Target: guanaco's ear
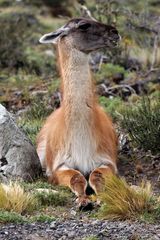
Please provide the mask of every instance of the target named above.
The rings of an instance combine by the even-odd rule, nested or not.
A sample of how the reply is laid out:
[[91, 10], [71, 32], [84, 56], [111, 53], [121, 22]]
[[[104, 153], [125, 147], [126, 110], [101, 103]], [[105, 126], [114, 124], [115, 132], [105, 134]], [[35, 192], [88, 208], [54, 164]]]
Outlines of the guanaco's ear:
[[59, 38], [68, 34], [69, 28], [62, 26], [64, 27], [59, 28], [57, 31], [46, 34], [41, 37], [39, 41], [41, 43], [45, 43], [43, 44], [47, 43], [50, 43], [57, 44], [57, 42]]

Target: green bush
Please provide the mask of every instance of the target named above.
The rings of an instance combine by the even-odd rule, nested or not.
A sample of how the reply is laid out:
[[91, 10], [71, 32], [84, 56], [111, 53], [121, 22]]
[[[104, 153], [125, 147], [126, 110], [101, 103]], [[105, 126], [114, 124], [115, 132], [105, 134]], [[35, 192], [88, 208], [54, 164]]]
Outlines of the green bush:
[[103, 96], [99, 98], [99, 101], [100, 103], [103, 107], [106, 112], [107, 113], [111, 116], [114, 121], [118, 120], [120, 115], [121, 109], [125, 108], [124, 107], [124, 104], [122, 100], [119, 97], [110, 99], [111, 98], [107, 98]]
[[126, 75], [127, 73], [127, 72], [123, 67], [119, 65], [115, 65], [111, 63], [106, 63], [108, 64], [102, 64], [100, 71], [97, 73], [97, 77], [102, 79], [106, 78], [110, 78], [119, 73]]
[[24, 53], [24, 43], [29, 41], [30, 36], [31, 34], [31, 30], [36, 29], [37, 25], [37, 21], [34, 15], [25, 12], [21, 13], [17, 12], [14, 12], [10, 13], [2, 13], [0, 17], [1, 25], [0, 46], [1, 44], [0, 53], [1, 57], [0, 66], [2, 68], [7, 68], [5, 67], [13, 68], [17, 68], [24, 67], [26, 63], [26, 57]]
[[160, 152], [160, 93], [159, 96], [155, 98], [150, 99], [152, 98], [145, 97], [141, 100], [137, 106], [130, 108], [131, 107], [125, 108], [127, 109], [123, 111], [123, 117], [121, 123], [122, 128], [123, 128], [128, 132], [129, 136], [134, 144], [138, 147], [143, 149], [147, 151], [148, 150], [155, 154]]
[[0, 64], [0, 68], [4, 69], [7, 68], [18, 72], [19, 69], [22, 69], [26, 71], [26, 73], [35, 73], [39, 75], [42, 74], [48, 75], [54, 72], [55, 68], [53, 68], [54, 62], [53, 57], [47, 55], [44, 51], [45, 47], [40, 45], [38, 41], [41, 35], [41, 32], [45, 32], [45, 26], [35, 17], [35, 13], [31, 11], [30, 13], [28, 9], [19, 11], [21, 10], [11, 10], [11, 13], [7, 13], [7, 11], [0, 15], [1, 26], [0, 45], [1, 45], [0, 52], [1, 57]]

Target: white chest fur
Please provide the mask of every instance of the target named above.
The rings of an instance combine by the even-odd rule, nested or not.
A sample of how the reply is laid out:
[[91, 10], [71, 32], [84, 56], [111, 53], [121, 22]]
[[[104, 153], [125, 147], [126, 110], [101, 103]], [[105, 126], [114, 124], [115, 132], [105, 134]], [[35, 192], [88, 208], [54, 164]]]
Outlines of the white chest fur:
[[59, 151], [56, 158], [54, 162], [53, 170], [60, 169], [58, 170], [73, 169], [79, 170], [82, 174], [86, 175], [92, 171], [96, 168], [102, 166], [102, 165], [113, 164], [108, 155], [101, 155], [96, 152], [96, 143], [93, 137], [89, 124], [89, 122], [84, 123], [84, 121], [80, 121], [76, 123], [75, 123], [70, 133], [69, 142], [68, 140], [64, 148]]

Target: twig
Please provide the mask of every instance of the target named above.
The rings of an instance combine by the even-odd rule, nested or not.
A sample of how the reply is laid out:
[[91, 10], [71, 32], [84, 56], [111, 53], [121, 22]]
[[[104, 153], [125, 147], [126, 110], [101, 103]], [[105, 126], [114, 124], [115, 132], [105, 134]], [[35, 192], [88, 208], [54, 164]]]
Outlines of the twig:
[[95, 21], [97, 21], [92, 15], [90, 11], [86, 6], [81, 4], [80, 6], [81, 10], [81, 12], [82, 16], [87, 17]]

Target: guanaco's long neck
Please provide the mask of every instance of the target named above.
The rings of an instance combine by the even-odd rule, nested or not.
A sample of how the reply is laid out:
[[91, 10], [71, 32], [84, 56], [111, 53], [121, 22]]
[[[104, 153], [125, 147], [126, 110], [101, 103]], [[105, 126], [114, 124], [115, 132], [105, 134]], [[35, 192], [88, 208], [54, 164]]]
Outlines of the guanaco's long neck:
[[62, 79], [62, 90], [63, 96], [62, 105], [64, 108], [65, 114], [65, 118], [72, 121], [73, 118], [75, 122], [75, 118], [80, 119], [85, 119], [89, 117], [89, 113], [94, 103], [94, 95], [93, 86], [89, 65], [89, 56], [75, 49], [61, 49], [60, 47], [59, 52], [60, 64]]

